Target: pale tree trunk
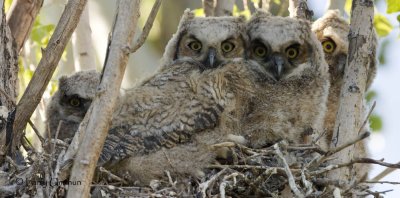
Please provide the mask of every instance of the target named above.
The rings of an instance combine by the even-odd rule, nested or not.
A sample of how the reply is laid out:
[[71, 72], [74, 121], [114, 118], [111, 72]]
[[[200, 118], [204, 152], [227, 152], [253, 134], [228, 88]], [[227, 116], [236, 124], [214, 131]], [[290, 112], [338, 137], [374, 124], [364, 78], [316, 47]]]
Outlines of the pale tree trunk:
[[233, 0], [217, 0], [217, 2], [214, 11], [214, 16], [232, 16], [233, 14], [233, 9], [235, 1]]
[[75, 31], [72, 36], [72, 44], [74, 59], [74, 63], [75, 71], [88, 70], [92, 69], [96, 69], [96, 58], [92, 38], [92, 32], [89, 21], [89, 5], [87, 5], [83, 11], [81, 18]]
[[4, 0], [0, 0], [0, 63], [0, 165], [6, 152], [6, 131], [8, 134], [9, 138], [11, 134], [10, 133], [11, 123], [7, 123], [11, 117], [11, 113], [15, 107], [16, 98], [18, 94], [17, 88], [18, 86], [18, 68], [17, 55], [10, 30], [6, 22], [6, 19], [4, 11]]
[[[374, 5], [372, 0], [353, 0], [352, 5], [351, 20], [349, 38], [349, 51], [347, 61], [347, 65], [345, 69], [344, 82], [341, 89], [339, 109], [337, 115], [331, 147], [333, 149], [344, 144], [350, 140], [357, 138], [362, 127], [365, 117], [363, 108], [364, 92], [366, 86], [368, 67], [373, 59], [369, 58], [376, 52], [376, 47], [373, 41], [374, 37], [373, 28]], [[355, 177], [351, 170], [351, 167], [345, 167], [329, 173], [330, 178], [345, 181], [349, 181]], [[348, 162], [353, 159], [354, 144], [338, 153], [332, 163], [338, 164]]]
[[82, 143], [79, 148], [77, 155], [75, 159], [71, 174], [70, 181], [81, 181], [83, 185], [71, 185], [68, 191], [68, 197], [88, 197], [96, 165], [105, 140], [107, 135], [110, 122], [113, 111], [116, 105], [118, 95], [125, 69], [129, 58], [128, 47], [127, 45], [132, 42], [135, 32], [139, 16], [140, 0], [120, 0], [118, 3], [118, 8], [114, 26], [112, 30], [112, 37], [109, 45], [109, 49], [104, 67], [103, 76], [96, 96], [86, 117], [90, 116], [89, 120], [87, 124]]
[[214, 12], [215, 2], [214, 0], [203, 0], [203, 6], [204, 12], [206, 17], [213, 16], [214, 16]]
[[311, 20], [313, 13], [312, 11], [308, 9], [307, 2], [307, 0], [289, 0], [289, 7], [290, 17], [297, 18], [305, 19], [307, 20]]
[[13, 125], [13, 130], [12, 151], [15, 152], [20, 145], [21, 139], [24, 135], [23, 130], [40, 101], [45, 90], [57, 66], [63, 52], [69, 40], [79, 21], [80, 16], [88, 0], [69, 0], [59, 22], [56, 27], [54, 32], [50, 39], [46, 49], [42, 50], [42, 57], [37, 68], [22, 97], [18, 104], [15, 115], [15, 119]]
[[346, 1], [347, 0], [329, 0], [328, 3], [328, 10], [336, 10], [336, 9], [340, 11], [341, 14], [345, 13], [344, 12], [344, 8]]
[[14, 0], [7, 15], [7, 23], [9, 26], [16, 43], [16, 48], [19, 53], [22, 47], [29, 35], [31, 31], [34, 22], [43, 4], [43, 0]]

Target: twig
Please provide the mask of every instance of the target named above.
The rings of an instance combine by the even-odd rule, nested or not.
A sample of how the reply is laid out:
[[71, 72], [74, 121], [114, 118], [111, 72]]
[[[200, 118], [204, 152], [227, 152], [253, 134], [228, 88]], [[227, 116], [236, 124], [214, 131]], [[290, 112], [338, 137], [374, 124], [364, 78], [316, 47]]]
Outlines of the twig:
[[388, 184], [399, 185], [400, 183], [400, 182], [385, 181], [365, 181], [361, 183], [377, 184]]
[[210, 179], [204, 182], [199, 185], [199, 190], [200, 188], [201, 192], [202, 197], [206, 197], [206, 191], [209, 186], [216, 181], [217, 178], [227, 171], [227, 168], [225, 168], [219, 172], [211, 177]]
[[313, 11], [308, 8], [307, 4], [307, 0], [289, 0], [289, 7], [290, 17], [300, 18], [303, 19], [307, 20], [311, 20], [311, 19], [313, 15]]
[[[372, 181], [376, 181], [376, 182], [390, 174], [396, 170], [397, 169], [391, 168], [387, 168], [384, 170], [372, 179], [370, 180]], [[400, 163], [399, 161], [398, 164]]]
[[375, 108], [376, 104], [376, 101], [374, 101], [372, 106], [369, 111], [368, 114], [365, 119], [363, 123], [358, 132], [359, 135], [360, 133], [364, 128], [368, 122], [370, 117], [372, 113]]
[[276, 153], [281, 160], [284, 166], [284, 169], [286, 173], [288, 180], [289, 186], [295, 195], [300, 198], [305, 197], [303, 193], [298, 189], [296, 185], [295, 180], [291, 171], [288, 164], [287, 163], [282, 153], [279, 148], [279, 146], [278, 144], [274, 144], [274, 148]]
[[141, 34], [137, 40], [136, 41], [134, 47], [133, 46], [130, 50], [130, 53], [133, 53], [137, 51], [144, 43], [147, 38], [152, 27], [157, 14], [162, 2], [162, 0], [156, 0], [156, 1], [153, 6], [151, 11], [144, 26]]
[[106, 174], [112, 179], [113, 179], [124, 184], [127, 184], [128, 182], [122, 178], [121, 178], [114, 174], [102, 167], [99, 167], [99, 171]]

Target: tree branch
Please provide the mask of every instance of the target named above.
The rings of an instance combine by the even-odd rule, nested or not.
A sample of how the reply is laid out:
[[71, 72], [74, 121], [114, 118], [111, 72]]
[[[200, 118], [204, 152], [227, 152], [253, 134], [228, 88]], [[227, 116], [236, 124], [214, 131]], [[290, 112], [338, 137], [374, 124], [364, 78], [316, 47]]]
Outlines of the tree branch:
[[139, 16], [140, 0], [119, 0], [116, 18], [112, 32], [112, 36], [106, 61], [101, 82], [98, 89], [98, 92], [91, 105], [92, 112], [88, 122], [82, 143], [79, 148], [73, 167], [70, 181], [81, 181], [82, 185], [71, 186], [68, 190], [68, 197], [88, 197], [92, 179], [97, 162], [107, 134], [113, 111], [115, 107], [125, 69], [129, 58], [129, 52], [127, 44], [132, 42], [135, 32]]
[[307, 4], [307, 0], [289, 0], [289, 7], [290, 17], [297, 18], [305, 19], [310, 21], [313, 15], [313, 11], [308, 8]]
[[[366, 87], [367, 71], [371, 61], [370, 56], [377, 51], [373, 41], [374, 37], [373, 26], [374, 6], [372, 0], [354, 0], [352, 4], [352, 9], [350, 30], [349, 37], [349, 51], [347, 61], [347, 65], [345, 69], [344, 82], [341, 89], [341, 94], [339, 108], [337, 115], [331, 148], [334, 148], [344, 144], [349, 139], [355, 139], [358, 135], [359, 130], [363, 123], [363, 119], [364, 106], [363, 108], [364, 91]], [[334, 163], [338, 164], [350, 161], [353, 157], [354, 144], [353, 145], [336, 154], [337, 158]], [[349, 166], [330, 173], [331, 179], [348, 180], [352, 178], [351, 172]]]
[[137, 40], [136, 41], [133, 47], [131, 48], [130, 53], [133, 53], [137, 51], [144, 43], [147, 38], [152, 27], [157, 14], [162, 2], [162, 0], [156, 0], [156, 1], [153, 6], [148, 18], [145, 25], [144, 26], [141, 34]]
[[234, 0], [217, 0], [217, 1], [214, 12], [215, 16], [232, 16], [233, 14]]
[[43, 0], [29, 0], [31, 1], [23, 0], [14, 0], [7, 15], [7, 23], [15, 40], [16, 44], [16, 49], [18, 53], [23, 46], [33, 26], [33, 24], [43, 4]]
[[203, 0], [203, 6], [204, 12], [206, 17], [213, 16], [214, 16], [214, 10], [215, 4], [215, 0]]
[[17, 106], [15, 118], [13, 125], [13, 135], [12, 150], [14, 151], [19, 147], [21, 138], [24, 135], [23, 130], [32, 114], [39, 103], [44, 92], [57, 66], [63, 52], [71, 36], [79, 21], [82, 12], [88, 0], [69, 0], [61, 17], [59, 22], [56, 27], [54, 32], [50, 39], [46, 49], [42, 50], [42, 57], [27, 87], [27, 88]]

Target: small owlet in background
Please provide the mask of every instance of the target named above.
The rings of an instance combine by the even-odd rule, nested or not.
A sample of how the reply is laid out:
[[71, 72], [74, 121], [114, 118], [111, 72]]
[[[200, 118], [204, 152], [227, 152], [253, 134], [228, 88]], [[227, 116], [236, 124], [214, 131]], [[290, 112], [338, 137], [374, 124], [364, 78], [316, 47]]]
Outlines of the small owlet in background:
[[127, 91], [125, 95], [121, 98], [121, 102], [113, 117], [112, 124], [101, 154], [98, 165], [111, 169], [115, 174], [124, 176], [128, 180], [146, 184], [151, 180], [163, 177], [165, 170], [170, 170], [172, 175], [195, 175], [198, 170], [211, 162], [214, 158], [207, 145], [210, 142], [216, 141], [215, 133], [205, 132], [218, 126], [220, 116], [233, 97], [235, 85], [246, 86], [250, 78], [246, 77], [247, 70], [242, 67], [236, 66], [230, 63], [244, 57], [244, 50], [246, 39], [244, 19], [239, 17], [194, 17], [193, 12], [185, 11], [177, 31], [168, 44], [162, 60], [162, 66], [158, 72], [135, 87]]
[[258, 10], [247, 24], [247, 31], [249, 38], [248, 58], [252, 64], [260, 65], [264, 70], [257, 82], [257, 95], [250, 100], [249, 112], [243, 119], [240, 134], [244, 135], [253, 147], [260, 147], [275, 143], [279, 140], [284, 139], [295, 144], [309, 143], [311, 137], [317, 137], [323, 130], [323, 120], [325, 112], [329, 86], [329, 78], [328, 67], [324, 59], [321, 45], [311, 30], [311, 26], [308, 21], [292, 18], [271, 16], [267, 13]]
[[[330, 10], [322, 17], [314, 22], [312, 26], [312, 30], [316, 35], [322, 46], [325, 54], [325, 58], [329, 66], [330, 80], [331, 85], [329, 90], [329, 94], [327, 106], [328, 107], [325, 119], [324, 128], [327, 130], [326, 141], [329, 145], [332, 139], [335, 122], [339, 106], [340, 92], [343, 84], [344, 74], [347, 59], [349, 43], [348, 36], [350, 28], [349, 24], [345, 19], [341, 17], [338, 10]], [[376, 74], [376, 64], [374, 53], [371, 57], [371, 63], [367, 69], [368, 74], [367, 77], [367, 89], [369, 88], [373, 81]], [[365, 142], [361, 142], [356, 145], [355, 157], [365, 157], [366, 153]], [[369, 125], [368, 123], [363, 131], [369, 131]], [[362, 168], [360, 173], [364, 175], [367, 171]], [[368, 167], [365, 165], [358, 165], [357, 163], [356, 167]], [[368, 115], [365, 107], [363, 115]], [[374, 42], [376, 42], [376, 36]]]
[[46, 110], [46, 123], [52, 137], [53, 139], [57, 132], [58, 126], [59, 128], [58, 139], [65, 140], [73, 138], [74, 135], [85, 115], [95, 95], [97, 87], [100, 81], [100, 73], [93, 70], [88, 71], [80, 71], [68, 77], [64, 76], [59, 79], [59, 86], [57, 91], [52, 97], [50, 102]]

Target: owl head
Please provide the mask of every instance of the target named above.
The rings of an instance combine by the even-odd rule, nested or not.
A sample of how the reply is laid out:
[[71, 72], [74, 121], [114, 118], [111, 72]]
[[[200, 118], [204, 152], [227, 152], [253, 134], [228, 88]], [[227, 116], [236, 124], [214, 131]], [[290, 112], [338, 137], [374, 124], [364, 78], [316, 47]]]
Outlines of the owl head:
[[350, 30], [349, 24], [345, 19], [341, 17], [338, 10], [329, 10], [324, 16], [315, 21], [312, 25], [312, 30], [316, 35], [322, 46], [325, 56], [326, 61], [329, 66], [329, 71], [331, 75], [331, 78], [335, 79], [342, 78], [347, 59], [348, 49], [349, 44], [348, 40], [349, 28]]
[[169, 41], [166, 47], [162, 62], [163, 67], [170, 65], [175, 62], [184, 61], [193, 61], [201, 63], [203, 69], [215, 68], [217, 67], [226, 61], [238, 58], [243, 58], [246, 41], [245, 26], [245, 17], [195, 17], [193, 12], [185, 10], [178, 27], [177, 31]]
[[323, 54], [321, 46], [311, 30], [309, 22], [304, 20], [285, 17], [272, 16], [262, 11], [257, 11], [247, 24], [247, 32], [249, 39], [249, 43], [247, 53], [247, 57], [254, 63], [258, 64], [266, 70], [266, 78], [277, 81], [309, 75], [318, 73], [322, 74], [327, 73], [327, 67], [323, 58]]
[[68, 77], [64, 76], [59, 79], [59, 89], [52, 97], [47, 109], [46, 115], [50, 130], [53, 135], [56, 131], [61, 120], [62, 122], [62, 128], [60, 128], [59, 139], [63, 139], [72, 137], [86, 113], [95, 95], [97, 87], [100, 81], [100, 73], [93, 70], [88, 71], [80, 71]]

